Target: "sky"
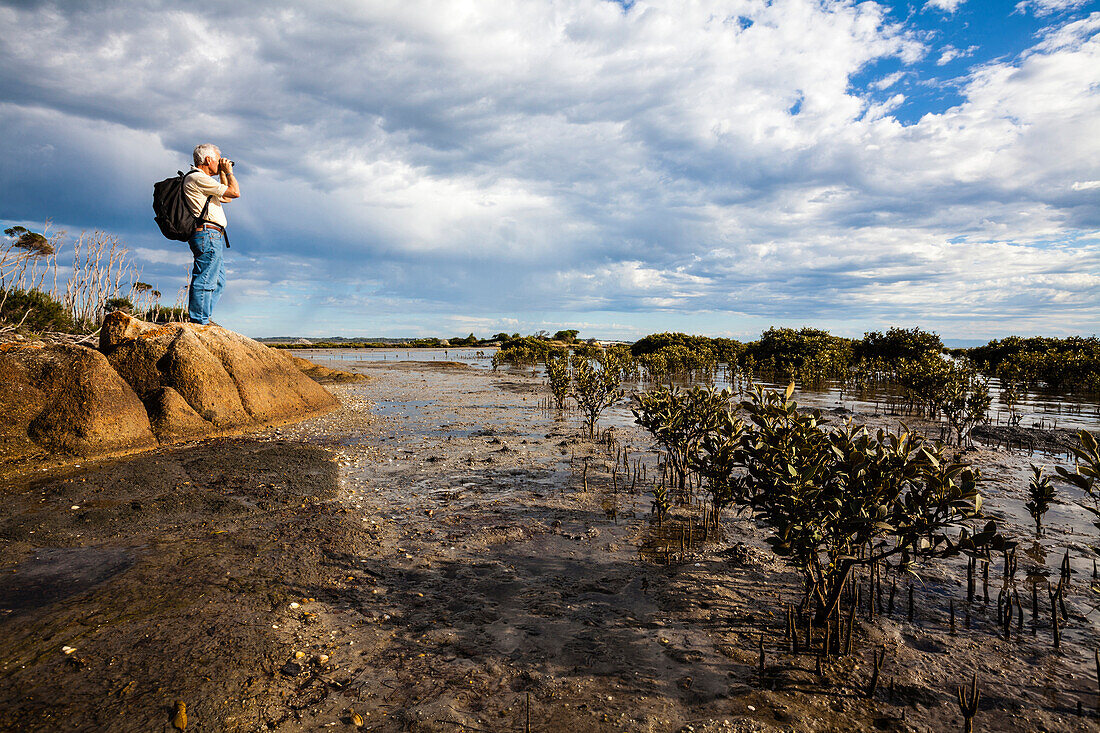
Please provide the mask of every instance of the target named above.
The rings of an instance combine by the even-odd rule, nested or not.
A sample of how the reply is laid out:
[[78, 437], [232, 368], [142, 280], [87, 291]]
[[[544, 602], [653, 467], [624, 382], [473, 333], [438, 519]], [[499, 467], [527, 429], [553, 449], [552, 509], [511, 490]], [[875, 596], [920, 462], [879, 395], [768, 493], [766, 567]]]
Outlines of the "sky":
[[834, 2], [830, 0], [634, 0], [404, 0], [211, 3], [0, 0], [0, 224], [68, 232], [104, 230], [124, 241], [142, 275], [172, 302], [191, 264], [186, 244], [163, 239], [152, 219], [151, 184], [188, 167], [193, 145], [211, 141], [236, 162], [242, 196], [225, 207], [229, 219], [228, 286], [213, 319], [250, 336], [448, 336], [578, 328], [582, 337], [632, 339], [665, 329], [751, 340], [769, 326], [813, 326], [851, 337], [893, 326], [927, 328], [949, 339], [1100, 333], [1100, 0]]

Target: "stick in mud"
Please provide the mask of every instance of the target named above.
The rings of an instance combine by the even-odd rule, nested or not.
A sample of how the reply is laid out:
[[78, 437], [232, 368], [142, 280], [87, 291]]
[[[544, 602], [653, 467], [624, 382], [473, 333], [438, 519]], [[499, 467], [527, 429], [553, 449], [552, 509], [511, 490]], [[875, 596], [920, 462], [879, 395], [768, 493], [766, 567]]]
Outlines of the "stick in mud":
[[856, 613], [856, 605], [852, 604], [849, 609], [849, 613], [843, 649], [843, 654], [846, 656], [851, 655], [852, 651], [854, 626]]
[[1031, 623], [1033, 635], [1037, 633], [1039, 612], [1038, 595], [1038, 581], [1034, 581], [1032, 584], [1032, 612]]
[[760, 632], [758, 641], [759, 657], [758, 665], [759, 681], [759, 686], [763, 689], [765, 681], [765, 664], [766, 660], [765, 656], [764, 639], [764, 633]]
[[[886, 651], [885, 646], [881, 646], [878, 652], [872, 652], [873, 670], [871, 680], [865, 693], [865, 698], [872, 699], [874, 696], [878, 685], [880, 674]], [[891, 681], [891, 689], [893, 685], [893, 681]]]
[[978, 678], [975, 672], [970, 688], [969, 696], [966, 696], [964, 687], [960, 685], [957, 689], [958, 702], [962, 713], [964, 717], [964, 733], [973, 733], [973, 719], [976, 714], [981, 695], [978, 686]]
[[967, 601], [968, 605], [973, 603], [975, 592], [975, 578], [976, 558], [968, 558], [967, 573]]
[[1048, 594], [1050, 598], [1052, 620], [1053, 642], [1053, 646], [1056, 651], [1060, 650], [1060, 615], [1057, 604], [1057, 599], [1055, 593], [1051, 592], [1048, 587]]

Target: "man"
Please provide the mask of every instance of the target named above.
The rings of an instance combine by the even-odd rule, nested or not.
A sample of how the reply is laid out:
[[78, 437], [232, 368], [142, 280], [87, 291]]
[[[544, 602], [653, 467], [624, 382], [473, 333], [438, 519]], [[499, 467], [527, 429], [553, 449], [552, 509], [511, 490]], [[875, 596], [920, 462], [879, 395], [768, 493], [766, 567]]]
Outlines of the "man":
[[225, 229], [227, 222], [222, 204], [240, 196], [238, 184], [232, 170], [232, 162], [222, 157], [220, 151], [215, 145], [207, 143], [196, 146], [193, 153], [194, 163], [183, 184], [183, 194], [193, 214], [199, 219], [205, 206], [206, 214], [189, 241], [194, 260], [188, 300], [189, 320], [194, 323], [208, 324], [225, 285], [225, 273], [223, 250], [226, 246]]

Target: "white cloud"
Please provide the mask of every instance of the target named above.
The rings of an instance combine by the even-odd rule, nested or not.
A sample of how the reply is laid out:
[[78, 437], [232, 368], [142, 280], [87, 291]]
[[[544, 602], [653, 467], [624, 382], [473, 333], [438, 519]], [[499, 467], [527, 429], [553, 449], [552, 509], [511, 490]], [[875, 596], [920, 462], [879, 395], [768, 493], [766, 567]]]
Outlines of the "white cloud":
[[954, 60], [971, 56], [977, 50], [977, 46], [971, 46], [966, 49], [960, 49], [948, 44], [942, 50], [940, 56], [936, 62], [938, 66], [943, 66]]
[[1076, 191], [1100, 189], [1100, 180], [1092, 180], [1090, 181], [1076, 181], [1071, 185], [1072, 190]]
[[899, 72], [892, 73], [876, 81], [871, 84], [872, 87], [881, 91], [891, 87], [900, 81], [906, 76], [906, 72], [902, 71], [897, 71]]
[[[851, 79], [884, 58], [898, 60], [903, 68], [870, 84], [878, 93], [892, 89], [929, 50], [914, 32], [889, 21], [878, 4], [809, 0], [637, 3], [630, 9], [582, 0], [518, 3], [488, 0], [461, 7], [425, 1], [320, 6], [306, 11], [288, 3], [243, 4], [217, 9], [101, 3], [83, 11], [0, 6], [0, 22], [22, 30], [0, 39], [0, 118], [6, 133], [0, 141], [0, 217], [68, 205], [72, 221], [104, 218], [112, 225], [151, 231], [148, 185], [174, 171], [194, 143], [210, 138], [238, 162], [245, 196], [228, 207], [237, 273], [252, 294], [284, 292], [290, 279], [300, 288], [288, 300], [361, 314], [467, 314], [469, 323], [501, 323], [499, 314], [523, 311], [720, 311], [751, 315], [944, 318], [971, 312], [990, 322], [1027, 305], [1054, 324], [1070, 312], [1082, 328], [1100, 321], [1093, 307], [1098, 258], [1091, 245], [1064, 246], [1100, 229], [1098, 204], [1072, 192], [1100, 179], [1100, 14], [1054, 28], [1022, 57], [977, 66], [959, 80], [960, 104], [905, 125], [896, 118], [905, 94], [862, 96]], [[153, 231], [141, 244], [140, 257], [169, 271], [181, 256]], [[239, 290], [226, 298], [244, 317], [258, 309]], [[98, 186], [60, 186], [96, 170]], [[203, 27], [216, 28], [214, 42], [199, 42]], [[950, 13], [961, 3], [940, 1], [934, 6]]]
[[1086, 4], [1089, 0], [1023, 0], [1015, 5], [1015, 12], [1030, 12], [1037, 16], [1041, 17], [1062, 12], [1080, 7]]
[[937, 9], [947, 13], [954, 13], [966, 0], [927, 0], [924, 7]]
[[134, 247], [131, 252], [139, 263], [162, 264], [174, 265], [182, 268], [193, 263], [193, 258], [185, 242], [180, 244], [177, 249], [156, 249], [148, 247]]

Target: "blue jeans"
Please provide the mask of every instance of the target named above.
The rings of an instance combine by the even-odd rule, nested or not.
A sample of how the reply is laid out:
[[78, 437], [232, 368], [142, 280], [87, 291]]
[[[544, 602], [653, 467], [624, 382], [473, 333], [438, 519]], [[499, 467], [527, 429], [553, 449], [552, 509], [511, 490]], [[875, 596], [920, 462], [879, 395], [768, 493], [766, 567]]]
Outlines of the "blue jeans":
[[225, 269], [223, 255], [225, 244], [224, 233], [210, 229], [203, 229], [194, 233], [189, 241], [189, 245], [194, 256], [194, 265], [190, 284], [188, 308], [191, 322], [201, 324], [208, 324], [225, 285]]

